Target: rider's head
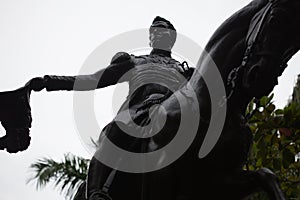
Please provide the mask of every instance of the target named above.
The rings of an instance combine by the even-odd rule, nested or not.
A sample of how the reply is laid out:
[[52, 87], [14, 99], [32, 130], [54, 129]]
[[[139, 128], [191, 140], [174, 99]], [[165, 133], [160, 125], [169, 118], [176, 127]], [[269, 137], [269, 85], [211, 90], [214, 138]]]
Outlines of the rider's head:
[[149, 43], [152, 48], [166, 50], [170, 52], [176, 40], [176, 36], [177, 36], [176, 30], [172, 24], [167, 20], [161, 17], [157, 16], [153, 21], [151, 26], [150, 27], [149, 31], [150, 37], [149, 35], [150, 42], [151, 43]]

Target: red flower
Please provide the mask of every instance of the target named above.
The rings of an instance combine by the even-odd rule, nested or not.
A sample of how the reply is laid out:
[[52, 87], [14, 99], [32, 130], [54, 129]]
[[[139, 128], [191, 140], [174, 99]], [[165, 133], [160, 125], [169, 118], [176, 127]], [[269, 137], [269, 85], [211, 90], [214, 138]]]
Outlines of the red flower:
[[292, 132], [290, 129], [286, 128], [279, 128], [279, 130], [280, 134], [281, 134], [287, 137], [291, 136]]

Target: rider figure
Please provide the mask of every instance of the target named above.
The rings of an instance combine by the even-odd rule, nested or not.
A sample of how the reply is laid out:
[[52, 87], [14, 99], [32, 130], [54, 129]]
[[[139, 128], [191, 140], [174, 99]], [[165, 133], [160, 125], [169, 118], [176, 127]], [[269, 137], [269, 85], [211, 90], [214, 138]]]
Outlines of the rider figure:
[[[105, 135], [118, 146], [125, 149], [136, 152], [147, 151], [142, 144], [144, 140], [131, 137], [122, 131], [118, 126], [117, 122], [126, 126], [136, 124], [139, 126], [145, 126], [150, 122], [149, 117], [149, 110], [152, 105], [160, 103], [170, 96], [173, 92], [179, 89], [192, 75], [193, 69], [187, 67], [171, 57], [171, 50], [176, 40], [177, 33], [173, 25], [167, 20], [161, 17], [157, 16], [152, 23], [149, 30], [149, 44], [152, 49], [150, 55], [137, 56], [122, 52], [117, 53], [113, 58], [109, 66], [94, 73], [89, 75], [67, 76], [51, 76], [47, 75], [42, 78], [34, 78], [28, 83], [34, 91], [39, 91], [45, 88], [47, 91], [64, 90], [75, 90], [79, 91], [92, 90], [127, 81], [129, 84], [129, 95], [119, 111], [115, 119], [104, 128], [100, 136], [99, 141], [101, 144], [101, 136]], [[102, 190], [112, 169], [103, 164], [99, 161], [94, 156], [91, 161], [89, 169], [87, 188], [87, 195], [89, 200], [95, 199], [100, 199], [101, 193], [98, 192]], [[129, 111], [130, 117], [122, 115], [123, 111]]]

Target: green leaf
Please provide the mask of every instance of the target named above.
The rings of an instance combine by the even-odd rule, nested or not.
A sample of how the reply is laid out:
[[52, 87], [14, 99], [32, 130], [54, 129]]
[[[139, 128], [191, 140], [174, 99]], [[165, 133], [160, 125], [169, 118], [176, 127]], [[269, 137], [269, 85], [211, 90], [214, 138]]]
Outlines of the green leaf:
[[270, 113], [272, 113], [275, 109], [276, 108], [274, 104], [269, 104], [266, 108], [266, 110]]
[[289, 165], [295, 162], [295, 154], [293, 154], [288, 148], [284, 148], [286, 149], [283, 149], [282, 156], [283, 166], [285, 169], [289, 168]]
[[280, 115], [284, 114], [284, 113], [283, 109], [277, 109], [275, 112], [276, 115]]
[[263, 108], [264, 107], [269, 103], [269, 98], [267, 96], [263, 96], [260, 100], [260, 104]]
[[[275, 145], [278, 146], [278, 143], [279, 139], [277, 135], [277, 133], [275, 133], [272, 135], [271, 144], [273, 145], [277, 144]], [[277, 130], [276, 129], [276, 131], [277, 131]]]
[[55, 187], [58, 187], [63, 194], [70, 200], [75, 193], [75, 191], [83, 181], [85, 181], [87, 175], [87, 171], [89, 160], [69, 154], [65, 154], [63, 161], [59, 162], [53, 160], [48, 158], [44, 158], [40, 159], [35, 163], [34, 163], [29, 167], [34, 171], [34, 175], [26, 182], [28, 183], [32, 181], [36, 181], [37, 189], [45, 186], [51, 182], [53, 182]]
[[280, 171], [281, 169], [282, 164], [280, 159], [276, 158], [274, 158], [273, 161], [273, 169], [277, 171]]

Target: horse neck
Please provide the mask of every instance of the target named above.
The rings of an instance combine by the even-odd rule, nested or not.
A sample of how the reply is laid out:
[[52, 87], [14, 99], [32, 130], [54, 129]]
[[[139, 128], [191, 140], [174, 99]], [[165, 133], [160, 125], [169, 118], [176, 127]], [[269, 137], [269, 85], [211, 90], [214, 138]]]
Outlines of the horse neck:
[[[200, 58], [195, 71], [201, 73], [194, 73], [190, 81], [191, 85], [198, 96], [200, 104], [205, 104], [201, 101], [209, 101], [210, 96], [205, 84], [202, 73], [206, 73], [213, 61], [218, 69], [223, 80], [224, 85], [226, 86], [228, 76], [232, 69], [240, 65], [242, 61], [243, 55], [245, 51], [245, 39], [247, 35], [248, 29], [253, 16], [263, 7], [267, 4], [269, 0], [254, 0], [235, 13], [222, 24], [215, 32], [209, 41], [205, 49]], [[238, 91], [235, 91], [235, 98], [231, 98], [228, 103], [228, 107], [231, 109], [240, 109], [240, 113], [244, 110], [250, 99]], [[228, 95], [231, 89], [232, 88], [226, 87], [226, 92]], [[205, 109], [208, 109], [206, 105], [204, 105]], [[238, 96], [238, 102], [236, 99]]]
[[[215, 42], [213, 46], [207, 46], [205, 52], [203, 52], [198, 62], [196, 71], [199, 72], [193, 75], [190, 81], [191, 85], [198, 96], [200, 104], [200, 109], [202, 106], [204, 110], [211, 107], [204, 102], [210, 101], [210, 95], [208, 91], [204, 79], [201, 77], [205, 76], [205, 73], [209, 73], [210, 68], [216, 66], [223, 80], [223, 83], [225, 87], [226, 93], [228, 95], [232, 88], [227, 86], [227, 82], [228, 76], [232, 69], [239, 66], [242, 61], [245, 49], [245, 36], [247, 31], [246, 27], [241, 27], [234, 29], [226, 34], [216, 42]], [[238, 112], [243, 112], [243, 111], [250, 100], [244, 96], [239, 95], [238, 102], [236, 97], [239, 91], [234, 91], [234, 96], [228, 100], [227, 104], [230, 111], [234, 109]]]

